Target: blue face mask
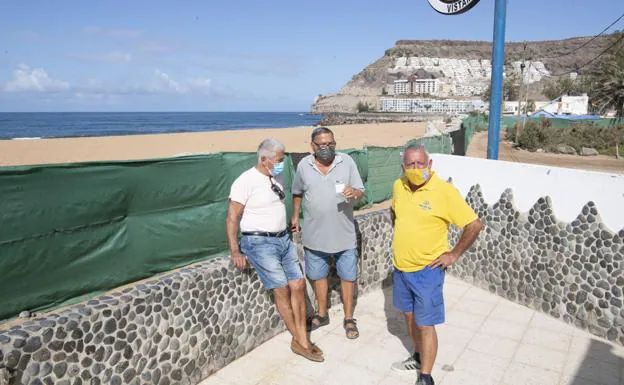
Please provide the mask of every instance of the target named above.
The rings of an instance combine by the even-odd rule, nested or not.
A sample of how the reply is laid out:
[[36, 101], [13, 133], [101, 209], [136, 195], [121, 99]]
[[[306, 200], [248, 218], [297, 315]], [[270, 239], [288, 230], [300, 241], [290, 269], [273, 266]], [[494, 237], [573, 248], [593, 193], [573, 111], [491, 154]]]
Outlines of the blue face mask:
[[284, 171], [285, 166], [284, 161], [283, 161], [274, 165], [272, 169], [270, 170], [271, 176], [275, 176], [274, 177], [280, 174]]

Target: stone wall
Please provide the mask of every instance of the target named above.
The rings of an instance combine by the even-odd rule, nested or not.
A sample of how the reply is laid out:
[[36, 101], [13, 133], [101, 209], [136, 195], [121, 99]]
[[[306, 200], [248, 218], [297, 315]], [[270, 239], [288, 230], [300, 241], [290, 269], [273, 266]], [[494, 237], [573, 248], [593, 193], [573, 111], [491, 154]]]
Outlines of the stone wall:
[[[285, 329], [267, 293], [253, 271], [237, 272], [226, 258], [218, 258], [187, 267], [70, 307], [58, 312], [46, 314], [0, 331], [0, 384], [58, 384], [62, 385], [85, 384], [194, 384]], [[556, 221], [548, 198], [540, 199], [528, 213], [520, 213], [514, 206], [511, 191], [507, 190], [495, 204], [487, 205], [478, 187], [474, 186], [466, 198], [483, 220], [485, 228], [476, 243], [449, 272], [454, 275], [499, 295], [543, 312], [624, 345], [624, 310], [622, 305], [624, 281], [624, 229], [615, 235], [605, 228], [593, 203], [589, 202], [574, 222], [564, 223]], [[390, 256], [391, 226], [388, 209], [356, 217], [360, 252], [359, 295], [378, 289], [389, 280], [391, 268]], [[331, 279], [331, 303], [339, 304], [339, 281]], [[452, 244], [458, 239], [459, 231], [453, 227], [450, 239]], [[310, 303], [314, 301], [312, 290], [308, 287]]]
[[[604, 227], [594, 202], [588, 202], [576, 219], [569, 223], [560, 222], [555, 218], [549, 197], [539, 199], [527, 213], [521, 213], [514, 206], [512, 190], [506, 190], [497, 202], [492, 205], [485, 203], [479, 185], [471, 187], [466, 199], [477, 212], [485, 226], [477, 242], [451, 269], [451, 273], [461, 279], [482, 287], [500, 296], [540, 311], [614, 342], [624, 345], [624, 309], [623, 305], [624, 273], [624, 228], [616, 234]], [[458, 229], [452, 229], [450, 243], [456, 242], [459, 235]]]
[[[119, 384], [194, 384], [285, 329], [270, 297], [253, 271], [239, 272], [234, 269], [227, 258], [217, 258], [189, 266], [53, 313], [29, 320], [7, 329], [0, 326], [0, 385], [15, 384], [42, 385]], [[359, 241], [362, 249], [361, 268], [358, 280], [359, 293], [377, 289], [390, 272], [389, 253], [391, 231], [388, 212], [377, 212], [358, 217]], [[338, 291], [332, 290], [334, 304], [338, 299]]]

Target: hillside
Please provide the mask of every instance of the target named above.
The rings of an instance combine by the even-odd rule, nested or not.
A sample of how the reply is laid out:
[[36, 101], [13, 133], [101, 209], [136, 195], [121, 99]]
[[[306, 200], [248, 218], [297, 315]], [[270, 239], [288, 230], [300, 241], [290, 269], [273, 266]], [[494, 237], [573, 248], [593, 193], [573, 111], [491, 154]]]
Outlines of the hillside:
[[[315, 113], [340, 112], [355, 112], [359, 102], [377, 105], [379, 97], [393, 94], [393, 81], [417, 77], [421, 79], [438, 79], [440, 86], [439, 97], [460, 99], [471, 98], [479, 98], [489, 84], [491, 68], [491, 42], [476, 41], [426, 40], [399, 40], [378, 59], [354, 76], [337, 93], [321, 95], [315, 100], [311, 110]], [[582, 74], [588, 68], [577, 69], [610, 46], [609, 35], [590, 41], [591, 37], [581, 37], [552, 41], [510, 42], [506, 44], [506, 75], [523, 76], [523, 81], [528, 87], [528, 97], [535, 100], [544, 99], [542, 92], [545, 83], [554, 79], [561, 73], [576, 72]], [[521, 62], [525, 63], [525, 70], [521, 71]]]

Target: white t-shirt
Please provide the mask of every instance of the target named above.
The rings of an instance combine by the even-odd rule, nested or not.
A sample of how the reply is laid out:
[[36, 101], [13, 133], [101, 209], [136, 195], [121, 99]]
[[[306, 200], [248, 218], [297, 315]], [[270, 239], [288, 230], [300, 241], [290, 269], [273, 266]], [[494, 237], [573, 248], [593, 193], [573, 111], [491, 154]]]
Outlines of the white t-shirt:
[[[234, 182], [231, 187], [229, 198], [234, 201], [245, 205], [240, 224], [240, 228], [241, 232], [261, 231], [266, 232], [279, 232], [286, 229], [286, 208], [283, 201], [279, 199], [279, 197], [271, 188], [271, 183], [269, 177], [263, 174], [254, 167], [240, 175]], [[275, 183], [283, 192], [283, 187], [281, 183], [274, 178]]]

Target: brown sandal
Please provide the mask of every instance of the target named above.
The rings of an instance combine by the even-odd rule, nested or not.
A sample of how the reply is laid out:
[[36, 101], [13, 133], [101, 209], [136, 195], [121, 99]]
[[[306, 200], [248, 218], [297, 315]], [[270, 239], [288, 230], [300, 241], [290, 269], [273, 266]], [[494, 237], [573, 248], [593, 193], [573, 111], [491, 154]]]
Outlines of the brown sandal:
[[356, 320], [357, 319], [344, 319], [343, 324], [346, 333], [346, 337], [349, 339], [355, 339], [359, 337], [359, 331], [357, 327]]
[[293, 353], [300, 355], [309, 360], [316, 362], [324, 362], [324, 357], [320, 353], [315, 351], [315, 349], [311, 347], [307, 349], [303, 348], [297, 341], [293, 339], [291, 343], [291, 349]]
[[321, 316], [318, 314], [314, 314], [312, 317], [307, 320], [307, 331], [313, 331], [319, 328], [324, 326], [329, 325], [330, 321], [328, 313], [326, 316]]

